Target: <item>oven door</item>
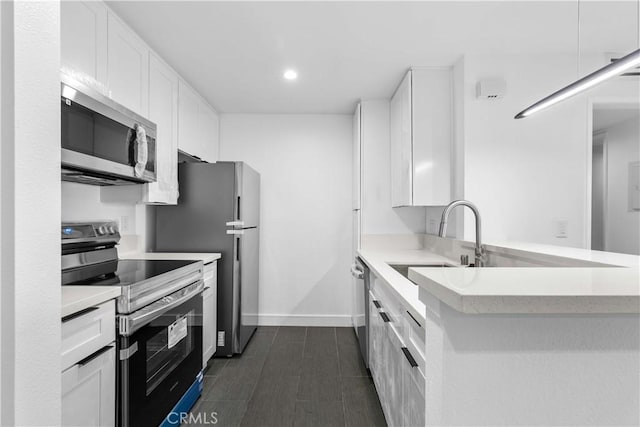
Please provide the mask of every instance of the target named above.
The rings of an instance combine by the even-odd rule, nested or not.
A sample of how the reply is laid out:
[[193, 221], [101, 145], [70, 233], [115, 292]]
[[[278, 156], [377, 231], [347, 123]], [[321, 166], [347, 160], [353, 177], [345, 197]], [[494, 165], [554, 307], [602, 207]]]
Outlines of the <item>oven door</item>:
[[[119, 335], [118, 400], [119, 425], [123, 427], [134, 426], [158, 426], [193, 383], [202, 367], [202, 282], [198, 282], [149, 306], [155, 306], [153, 310], [140, 309], [141, 315], [136, 312], [119, 318], [120, 328], [128, 321], [131, 326], [129, 336]], [[144, 324], [136, 323], [136, 319], [144, 319]]]

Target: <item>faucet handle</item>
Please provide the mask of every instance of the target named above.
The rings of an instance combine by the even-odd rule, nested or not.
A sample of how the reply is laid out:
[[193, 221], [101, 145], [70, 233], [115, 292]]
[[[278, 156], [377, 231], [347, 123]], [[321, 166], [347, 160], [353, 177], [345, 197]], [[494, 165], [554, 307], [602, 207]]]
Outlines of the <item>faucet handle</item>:
[[463, 265], [469, 265], [469, 256], [464, 254], [462, 255], [460, 255], [460, 264]]

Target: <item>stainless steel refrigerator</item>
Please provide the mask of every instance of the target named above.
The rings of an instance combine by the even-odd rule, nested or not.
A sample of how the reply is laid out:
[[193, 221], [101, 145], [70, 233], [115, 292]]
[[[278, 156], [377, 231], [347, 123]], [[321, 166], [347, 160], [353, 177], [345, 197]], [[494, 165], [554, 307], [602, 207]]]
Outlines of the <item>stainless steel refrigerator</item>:
[[259, 229], [260, 175], [244, 162], [219, 162], [214, 164], [204, 163], [180, 163], [178, 167], [179, 190], [180, 194], [177, 206], [156, 206], [156, 237], [155, 250], [167, 252], [220, 252], [223, 258], [218, 262], [217, 335], [216, 356], [228, 356], [242, 352], [257, 327], [258, 313]]

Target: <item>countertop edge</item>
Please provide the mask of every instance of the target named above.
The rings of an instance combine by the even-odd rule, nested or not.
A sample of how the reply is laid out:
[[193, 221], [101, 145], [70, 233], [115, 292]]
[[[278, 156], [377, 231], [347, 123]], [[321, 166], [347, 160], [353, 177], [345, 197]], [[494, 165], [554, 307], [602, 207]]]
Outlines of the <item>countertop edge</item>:
[[[469, 314], [640, 314], [640, 295], [536, 295], [516, 294], [512, 295], [500, 294], [471, 295], [460, 293], [435, 279], [426, 276], [418, 271], [410, 271], [409, 275], [416, 284], [450, 307], [462, 313]], [[549, 267], [549, 272], [553, 271], [554, 267]], [[497, 268], [492, 270], [498, 272]]]
[[141, 259], [150, 260], [159, 259], [166, 260], [170, 259], [185, 260], [200, 260], [206, 264], [218, 260], [222, 258], [222, 254], [220, 253], [172, 252], [155, 252], [139, 253], [133, 252], [119, 255], [121, 259]]
[[116, 298], [121, 295], [121, 289], [118, 287], [102, 286], [62, 286], [61, 307], [61, 318], [74, 314], [90, 307], [95, 306]]

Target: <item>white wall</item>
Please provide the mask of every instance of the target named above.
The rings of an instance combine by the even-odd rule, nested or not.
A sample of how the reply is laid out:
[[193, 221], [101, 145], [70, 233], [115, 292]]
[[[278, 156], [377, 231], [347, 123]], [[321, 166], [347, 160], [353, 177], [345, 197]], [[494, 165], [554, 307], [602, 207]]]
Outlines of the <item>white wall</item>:
[[[487, 241], [523, 241], [577, 247], [588, 247], [590, 232], [590, 183], [591, 131], [588, 111], [591, 101], [612, 96], [633, 96], [638, 93], [636, 81], [622, 78], [562, 102], [525, 119], [514, 120], [513, 116], [527, 106], [578, 78], [576, 55], [499, 55], [481, 56], [471, 55], [464, 58], [464, 120], [462, 124], [464, 135], [464, 197], [478, 205], [483, 221], [483, 233]], [[475, 84], [483, 78], [503, 78], [506, 82], [506, 94], [503, 99], [489, 100], [476, 99]], [[581, 56], [581, 67], [594, 69], [606, 64], [604, 55]], [[556, 221], [568, 221], [568, 238], [556, 238]], [[468, 212], [465, 216], [465, 239], [473, 240], [473, 218]]]
[[62, 221], [69, 222], [103, 220], [116, 220], [120, 226], [121, 239], [118, 249], [121, 256], [133, 252], [146, 251], [146, 228], [147, 206], [135, 204], [141, 197], [142, 185], [135, 185], [123, 187], [103, 188], [96, 186], [67, 182], [62, 182], [61, 188], [62, 202]]
[[243, 115], [230, 114], [221, 116], [220, 147], [221, 160], [243, 160], [261, 174], [260, 285], [260, 324], [331, 325], [350, 326], [351, 302], [350, 286], [352, 173], [352, 117], [348, 115]]
[[607, 129], [606, 137], [607, 157], [607, 197], [605, 243], [605, 250], [610, 251], [640, 255], [640, 211], [629, 211], [628, 200], [628, 186], [629, 162], [640, 162], [640, 120], [636, 117], [618, 124]]
[[25, 426], [42, 425], [59, 425], [61, 417], [60, 350], [61, 337], [60, 238], [58, 229], [60, 222], [60, 150], [59, 146], [60, 120], [59, 87], [60, 46], [59, 1], [43, 2], [1, 2], [2, 49], [1, 54], [2, 122], [1, 166], [2, 180], [0, 222], [2, 231], [1, 312], [2, 363], [0, 369], [2, 395], [0, 424]]
[[[477, 204], [482, 215], [484, 236], [487, 241], [526, 241], [580, 247], [585, 244], [585, 204], [587, 153], [587, 115], [585, 110], [576, 115], [576, 97], [526, 119], [514, 120], [514, 115], [532, 103], [576, 79], [576, 58], [568, 55], [551, 55], [539, 56], [509, 55], [505, 56], [465, 56], [465, 118], [465, 198]], [[505, 79], [507, 86], [505, 98], [496, 100], [476, 99], [475, 86], [479, 79], [495, 77]], [[569, 238], [556, 238], [554, 232], [554, 220], [568, 220]], [[465, 239], [473, 239], [473, 218], [467, 213], [465, 223]]]

